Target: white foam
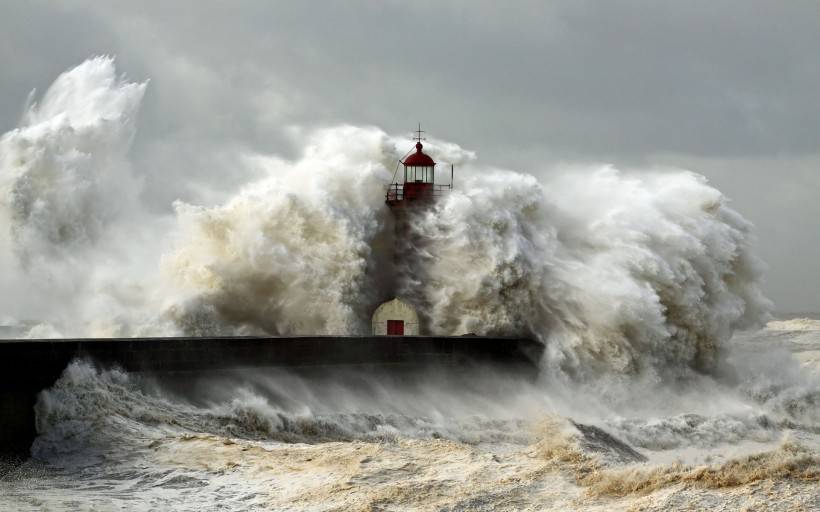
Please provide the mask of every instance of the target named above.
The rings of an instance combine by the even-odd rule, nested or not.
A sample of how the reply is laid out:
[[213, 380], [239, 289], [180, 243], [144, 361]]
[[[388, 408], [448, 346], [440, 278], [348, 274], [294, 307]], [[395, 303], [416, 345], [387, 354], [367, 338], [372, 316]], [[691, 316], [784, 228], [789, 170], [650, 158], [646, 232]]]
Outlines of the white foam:
[[777, 331], [820, 331], [820, 320], [805, 318], [793, 318], [793, 319], [769, 321], [766, 325], [766, 329]]

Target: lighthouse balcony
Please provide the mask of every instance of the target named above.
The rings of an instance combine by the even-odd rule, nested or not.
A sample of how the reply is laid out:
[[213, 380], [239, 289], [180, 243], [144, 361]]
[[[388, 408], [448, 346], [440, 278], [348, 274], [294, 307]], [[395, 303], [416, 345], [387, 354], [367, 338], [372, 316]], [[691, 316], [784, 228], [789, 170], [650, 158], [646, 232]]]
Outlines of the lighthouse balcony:
[[451, 185], [438, 185], [430, 183], [417, 182], [419, 183], [408, 182], [403, 184], [399, 183], [394, 183], [389, 186], [386, 192], [386, 203], [392, 206], [397, 205], [415, 202], [422, 202], [431, 201], [443, 196], [451, 190]]

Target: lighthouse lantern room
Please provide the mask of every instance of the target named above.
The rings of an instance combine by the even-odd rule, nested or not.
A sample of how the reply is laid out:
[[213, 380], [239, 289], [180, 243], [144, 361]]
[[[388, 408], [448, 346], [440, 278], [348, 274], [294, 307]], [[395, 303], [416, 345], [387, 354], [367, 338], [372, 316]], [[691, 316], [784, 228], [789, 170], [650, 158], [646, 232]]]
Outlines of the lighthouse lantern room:
[[386, 195], [386, 203], [392, 207], [404, 207], [416, 204], [428, 203], [452, 188], [453, 167], [451, 164], [451, 177], [450, 184], [438, 186], [435, 182], [435, 169], [437, 164], [430, 156], [423, 152], [422, 135], [421, 124], [415, 132], [415, 151], [411, 150], [410, 154], [399, 162], [403, 167], [403, 182], [396, 181], [394, 176], [394, 182], [389, 185]]

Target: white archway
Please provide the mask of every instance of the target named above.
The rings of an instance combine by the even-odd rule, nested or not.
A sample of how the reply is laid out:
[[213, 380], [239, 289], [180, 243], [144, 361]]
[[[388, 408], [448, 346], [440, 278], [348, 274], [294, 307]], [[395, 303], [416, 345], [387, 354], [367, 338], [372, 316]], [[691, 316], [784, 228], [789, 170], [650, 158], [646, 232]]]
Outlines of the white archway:
[[374, 311], [372, 318], [372, 331], [373, 335], [396, 335], [415, 336], [419, 335], [419, 321], [418, 316], [414, 308], [408, 304], [396, 298], [382, 304]]

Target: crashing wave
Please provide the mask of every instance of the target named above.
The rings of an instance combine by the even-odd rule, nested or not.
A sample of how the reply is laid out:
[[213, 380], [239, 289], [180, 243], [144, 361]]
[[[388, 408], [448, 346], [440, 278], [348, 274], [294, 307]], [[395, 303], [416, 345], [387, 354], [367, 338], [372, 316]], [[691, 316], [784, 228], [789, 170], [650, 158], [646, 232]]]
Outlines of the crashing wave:
[[23, 263], [47, 259], [43, 272], [22, 273], [15, 283], [25, 304], [28, 283], [40, 283], [40, 294], [27, 300], [40, 306], [39, 332], [74, 335], [275, 334], [366, 334], [372, 307], [396, 294], [408, 295], [417, 305], [430, 334], [499, 334], [535, 336], [546, 344], [548, 365], [578, 379], [607, 373], [648, 375], [652, 378], [711, 368], [720, 347], [735, 329], [753, 326], [764, 318], [770, 305], [760, 291], [761, 265], [754, 254], [752, 228], [703, 177], [687, 172], [628, 174], [607, 166], [540, 181], [531, 175], [477, 167], [471, 153], [446, 142], [430, 141], [429, 148], [444, 160], [464, 163], [459, 188], [411, 223], [415, 233], [397, 265], [394, 259], [393, 221], [382, 195], [404, 143], [377, 129], [346, 126], [316, 130], [303, 140], [304, 150], [296, 161], [255, 154], [238, 155], [236, 164], [256, 166], [265, 177], [247, 185], [222, 204], [208, 207], [178, 201], [169, 244], [134, 239], [135, 225], [163, 239], [168, 219], [153, 216], [138, 203], [139, 180], [126, 157], [145, 85], [117, 78], [112, 58], [93, 58], [59, 77], [37, 105], [31, 107], [18, 128], [0, 139], [0, 204], [4, 213], [2, 229], [11, 235], [11, 251]]

